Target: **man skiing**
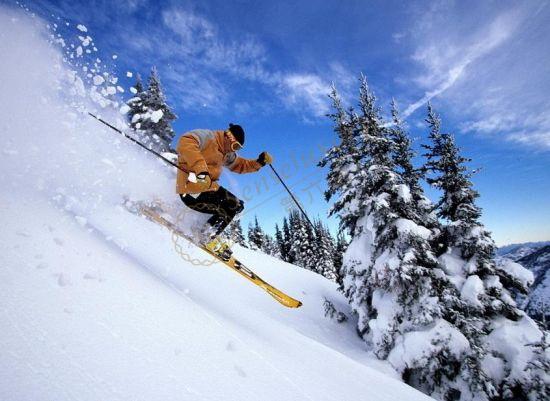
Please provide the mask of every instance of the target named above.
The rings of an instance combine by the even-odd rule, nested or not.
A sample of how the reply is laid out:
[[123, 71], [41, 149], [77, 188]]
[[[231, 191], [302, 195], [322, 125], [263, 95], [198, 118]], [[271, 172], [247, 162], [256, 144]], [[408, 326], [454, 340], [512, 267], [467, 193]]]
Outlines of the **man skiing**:
[[224, 166], [230, 170], [239, 174], [255, 172], [273, 160], [271, 155], [265, 151], [261, 153], [256, 160], [243, 158], [237, 155], [237, 151], [243, 148], [245, 140], [245, 133], [241, 126], [229, 123], [229, 128], [225, 130], [216, 130], [198, 129], [190, 131], [181, 136], [177, 144], [178, 162], [177, 181], [177, 192], [185, 205], [194, 210], [212, 215], [208, 221], [209, 226], [199, 241], [212, 252], [225, 258], [230, 258], [231, 252], [228, 245], [221, 241], [218, 237], [238, 213], [244, 209], [244, 202], [217, 183]]

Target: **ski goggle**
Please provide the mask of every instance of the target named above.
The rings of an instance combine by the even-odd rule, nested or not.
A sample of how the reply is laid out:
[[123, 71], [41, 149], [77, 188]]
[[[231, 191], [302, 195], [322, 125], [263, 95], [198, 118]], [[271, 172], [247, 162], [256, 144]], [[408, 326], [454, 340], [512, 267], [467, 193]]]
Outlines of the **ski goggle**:
[[230, 131], [227, 131], [226, 134], [227, 137], [230, 142], [230, 147], [231, 151], [235, 152], [243, 148], [243, 145], [237, 141], [233, 135]]

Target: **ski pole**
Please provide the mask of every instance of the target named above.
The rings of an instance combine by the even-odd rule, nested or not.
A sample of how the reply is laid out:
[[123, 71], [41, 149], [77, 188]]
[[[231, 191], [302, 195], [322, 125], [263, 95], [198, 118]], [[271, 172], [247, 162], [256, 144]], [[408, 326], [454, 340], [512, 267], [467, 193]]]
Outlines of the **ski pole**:
[[314, 228], [313, 224], [306, 213], [296, 199], [293, 194], [284, 182], [280, 176], [271, 164], [269, 164], [270, 167], [279, 180], [291, 197], [312, 228]]
[[99, 117], [89, 112], [87, 113], [94, 118], [112, 129], [122, 135], [126, 138], [140, 146], [144, 149], [152, 153], [167, 163], [180, 170], [186, 173], [186, 171], [174, 163], [157, 152], [153, 150], [148, 148], [143, 144], [112, 125]]

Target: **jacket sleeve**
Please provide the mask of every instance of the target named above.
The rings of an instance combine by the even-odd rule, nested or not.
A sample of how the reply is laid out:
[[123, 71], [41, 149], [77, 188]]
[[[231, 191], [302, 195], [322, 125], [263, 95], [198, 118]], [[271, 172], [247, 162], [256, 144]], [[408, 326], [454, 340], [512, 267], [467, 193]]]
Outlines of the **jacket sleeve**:
[[231, 171], [241, 174], [254, 172], [259, 170], [263, 166], [255, 160], [251, 159], [246, 159], [238, 156], [234, 153], [228, 155], [229, 157], [227, 158], [226, 165]]
[[195, 173], [208, 172], [207, 164], [200, 150], [200, 143], [196, 135], [188, 134], [184, 134], [180, 139], [177, 146], [178, 158], [178, 162], [181, 167], [184, 161], [187, 165], [190, 171]]

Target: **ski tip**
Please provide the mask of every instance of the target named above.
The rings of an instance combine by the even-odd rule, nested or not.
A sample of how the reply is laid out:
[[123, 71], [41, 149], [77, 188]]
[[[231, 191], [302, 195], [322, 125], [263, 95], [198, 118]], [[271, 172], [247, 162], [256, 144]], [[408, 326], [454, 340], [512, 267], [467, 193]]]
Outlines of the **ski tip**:
[[268, 288], [264, 287], [264, 291], [265, 290], [276, 300], [281, 304], [289, 308], [298, 308], [302, 306], [302, 302], [295, 299], [287, 295], [272, 287]]
[[288, 302], [288, 301], [284, 303], [285, 305], [286, 306], [290, 308], [298, 308], [302, 306], [303, 305], [301, 301], [293, 300], [293, 302]]

